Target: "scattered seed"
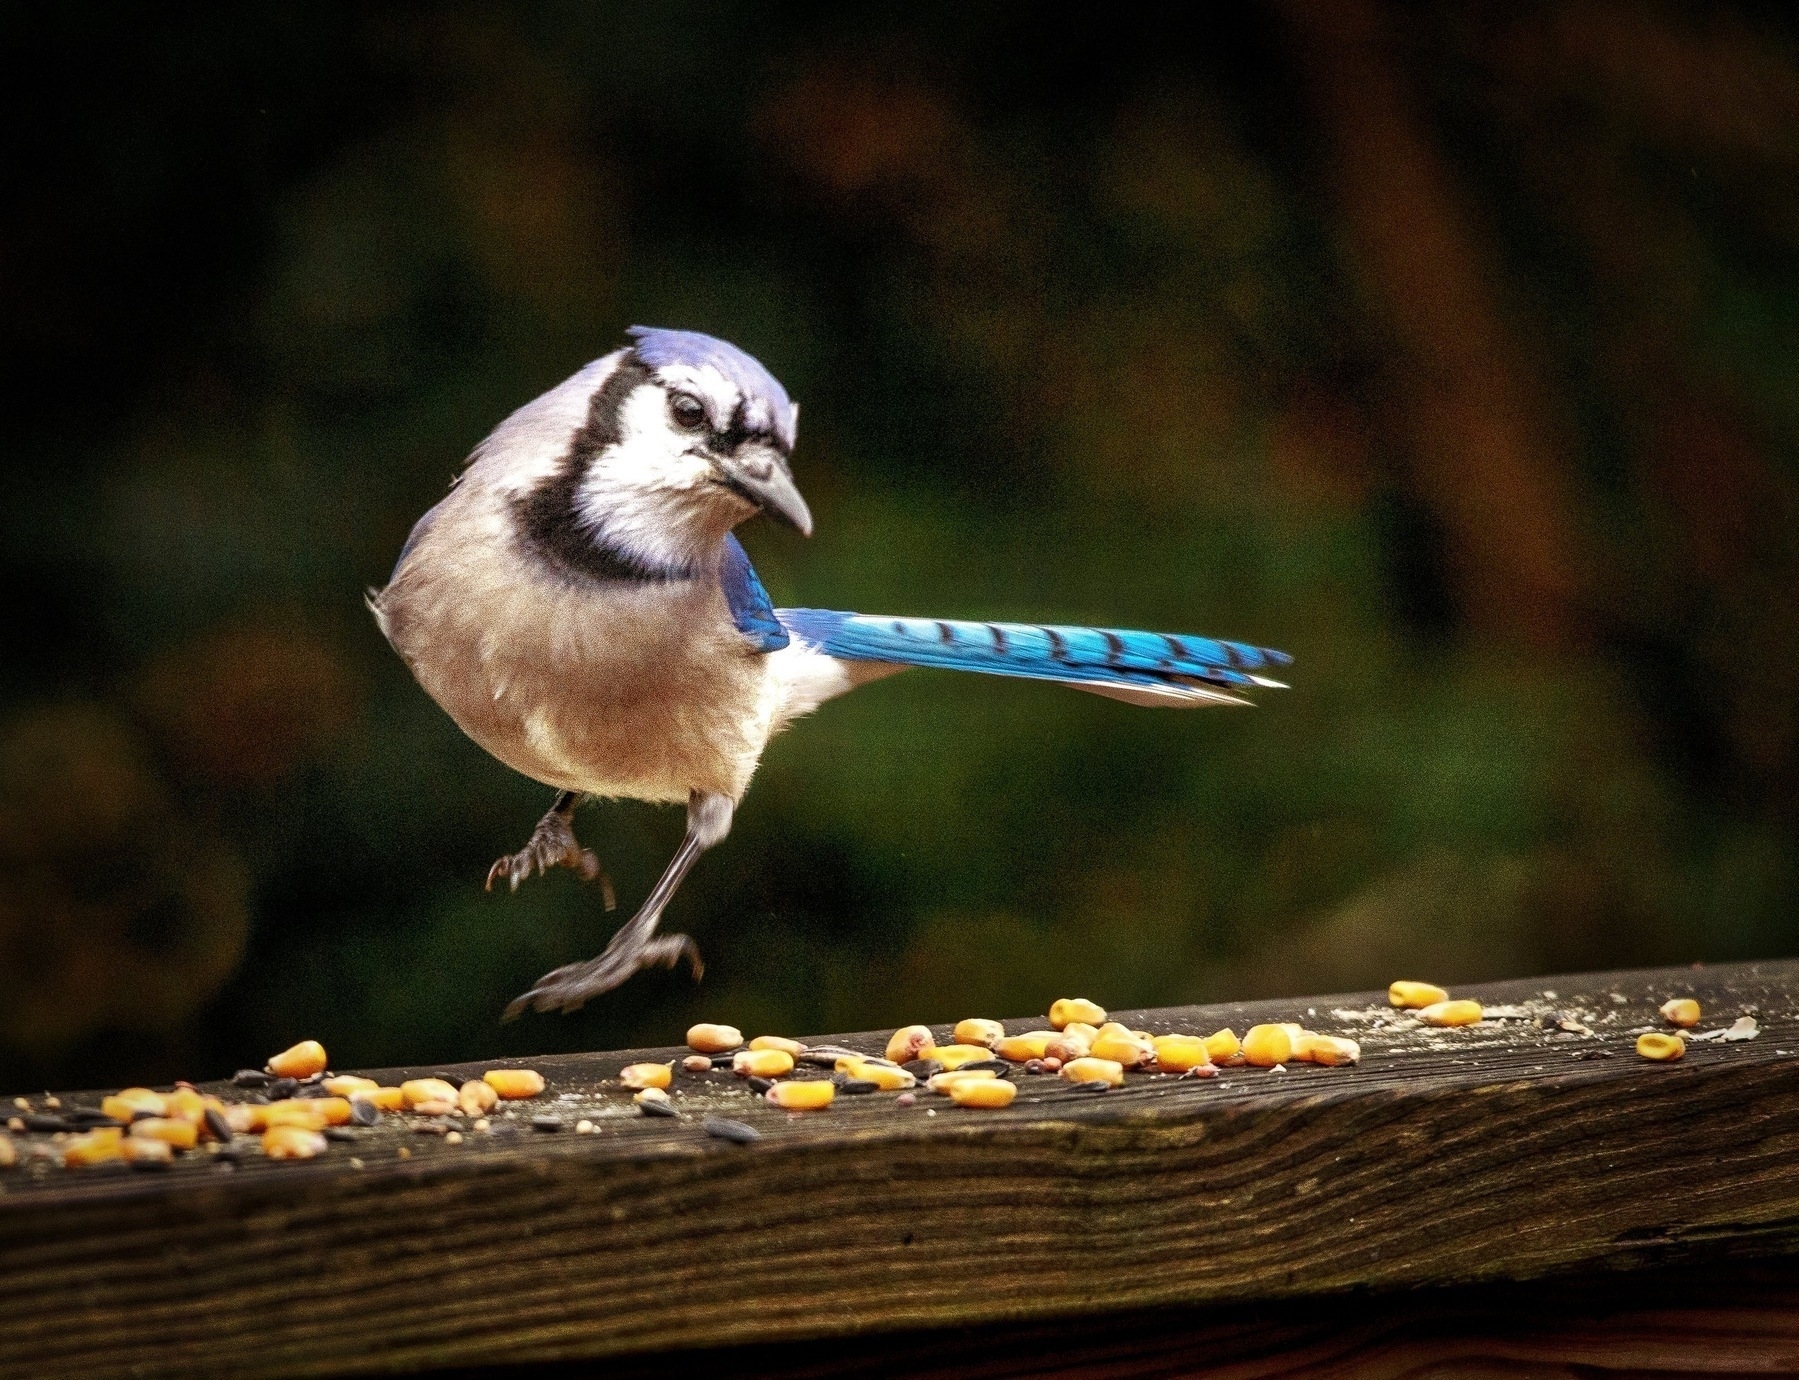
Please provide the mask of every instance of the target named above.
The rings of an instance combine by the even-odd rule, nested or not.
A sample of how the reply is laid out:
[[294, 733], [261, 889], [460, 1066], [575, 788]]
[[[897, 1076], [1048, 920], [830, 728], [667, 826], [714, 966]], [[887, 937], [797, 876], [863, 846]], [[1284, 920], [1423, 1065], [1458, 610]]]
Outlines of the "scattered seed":
[[[1156, 1053], [1153, 1043], [1120, 1026], [1101, 1028], [1096, 1038], [1091, 1041], [1086, 1055], [1075, 1055], [1077, 1059], [1081, 1057], [1095, 1057], [1116, 1062], [1127, 1068], [1138, 1068], [1155, 1061]], [[1055, 1057], [1063, 1057], [1065, 1063], [1070, 1061], [1052, 1046], [1045, 1053]]]
[[679, 1113], [672, 1101], [665, 1097], [661, 1099], [645, 1100], [639, 1104], [641, 1113], [646, 1116], [669, 1118], [678, 1117]]
[[1011, 1104], [1017, 1094], [1017, 1086], [1006, 1079], [995, 1078], [988, 1080], [976, 1080], [962, 1079], [949, 1088], [949, 1094], [953, 1102], [960, 1106], [991, 1109], [1002, 1108]]
[[1060, 1037], [1057, 1031], [1033, 1031], [1019, 1035], [1007, 1036], [995, 1042], [992, 1047], [994, 1053], [1012, 1062], [1025, 1062], [1031, 1059], [1044, 1058], [1048, 1044]]
[[[839, 1091], [846, 1095], [854, 1096], [871, 1094], [880, 1091], [880, 1085], [872, 1080], [867, 1079], [845, 1078], [837, 1086]], [[841, 1078], [842, 1074], [833, 1077]]]
[[953, 1087], [962, 1082], [987, 1081], [998, 1081], [997, 1076], [990, 1070], [964, 1070], [947, 1071], [935, 1075], [926, 1083], [927, 1091], [947, 1095]]
[[445, 1081], [437, 1078], [423, 1078], [405, 1081], [401, 1085], [401, 1094], [406, 1106], [416, 1111], [423, 1103], [454, 1109], [458, 1103], [458, 1090]]
[[1645, 1059], [1661, 1062], [1679, 1060], [1685, 1053], [1685, 1042], [1678, 1033], [1666, 1032], [1648, 1032], [1638, 1036], [1636, 1043], [1636, 1052]]
[[1697, 1000], [1688, 997], [1670, 999], [1659, 1008], [1660, 1013], [1669, 1023], [1682, 1028], [1690, 1028], [1698, 1024], [1702, 1015], [1700, 1005]]
[[917, 1081], [928, 1081], [928, 1079], [945, 1070], [945, 1066], [940, 1062], [931, 1058], [921, 1058], [909, 1061], [899, 1066], [901, 1071], [909, 1074]]
[[713, 1060], [709, 1056], [695, 1054], [685, 1057], [682, 1061], [682, 1068], [689, 1073], [704, 1073], [710, 1071], [713, 1065]]
[[576, 1135], [589, 1135], [593, 1134], [595, 1130], [594, 1123], [588, 1119], [583, 1119], [576, 1122], [574, 1130]]
[[885, 1056], [889, 1061], [903, 1065], [908, 1062], [931, 1054], [935, 1047], [934, 1037], [928, 1027], [923, 1025], [909, 1025], [896, 1030], [886, 1045]]
[[1104, 1079], [1095, 1079], [1091, 1080], [1078, 1082], [1073, 1085], [1073, 1090], [1079, 1092], [1107, 1092], [1115, 1085]]
[[1052, 1003], [1048, 1013], [1049, 1023], [1059, 1032], [1073, 1021], [1097, 1026], [1106, 1022], [1107, 1014], [1104, 1008], [1086, 998], [1061, 998]]
[[549, 1115], [535, 1115], [530, 1120], [530, 1124], [533, 1130], [538, 1132], [551, 1133], [557, 1132], [563, 1129], [563, 1123], [559, 1118]]
[[1403, 1009], [1424, 1008], [1450, 1000], [1446, 989], [1426, 982], [1399, 980], [1389, 986], [1388, 999], [1392, 1007]]
[[15, 1109], [21, 1112], [29, 1112], [33, 1110], [28, 1099], [23, 1096], [16, 1096], [13, 1100], [13, 1104]]
[[1171, 1034], [1155, 1038], [1154, 1047], [1157, 1067], [1164, 1072], [1185, 1073], [1200, 1065], [1210, 1065], [1211, 1060], [1203, 1038], [1191, 1035]]
[[270, 1072], [280, 1078], [303, 1078], [323, 1071], [329, 1066], [324, 1047], [317, 1040], [304, 1040], [269, 1059], [267, 1066]]
[[328, 1142], [320, 1132], [295, 1125], [273, 1126], [263, 1134], [261, 1143], [265, 1156], [271, 1159], [300, 1159], [311, 1158], [324, 1153]]
[[333, 1142], [346, 1143], [354, 1142], [359, 1139], [357, 1132], [346, 1127], [334, 1126], [328, 1126], [321, 1133], [327, 1141]]
[[147, 1088], [133, 1087], [103, 1098], [100, 1110], [106, 1117], [128, 1124], [134, 1113], [140, 1110], [148, 1111], [159, 1116], [166, 1114], [168, 1107], [166, 1097]]
[[910, 1107], [916, 1104], [916, 1095], [912, 1092], [909, 1091], [900, 1093], [895, 1100], [895, 1105], [901, 1107]]
[[1243, 1038], [1242, 1052], [1246, 1062], [1255, 1067], [1271, 1067], [1285, 1062], [1292, 1054], [1292, 1037], [1284, 1024], [1260, 1024], [1250, 1028]]
[[272, 1080], [269, 1074], [261, 1070], [246, 1068], [237, 1071], [232, 1078], [233, 1084], [241, 1088], [262, 1088], [267, 1086]]
[[1204, 1042], [1209, 1056], [1215, 1064], [1224, 1064], [1237, 1058], [1241, 1053], [1241, 1044], [1233, 1031], [1229, 1028], [1224, 1028], [1207, 1037]]
[[18, 1154], [15, 1142], [10, 1135], [0, 1134], [0, 1169], [6, 1169], [15, 1167], [18, 1161]]
[[711, 1056], [709, 1062], [712, 1070], [727, 1070], [731, 1068], [735, 1055], [727, 1053], [721, 1055]]
[[[637, 1090], [650, 1088], [666, 1089], [672, 1081], [672, 1069], [670, 1065], [659, 1063], [638, 1063], [626, 1066], [620, 1071], [619, 1081], [625, 1088]], [[791, 1069], [791, 1060], [789, 1056], [787, 1066]]]
[[687, 1045], [700, 1053], [715, 1054], [734, 1049], [743, 1043], [742, 1032], [735, 1027], [721, 1024], [702, 1023], [692, 1026], [687, 1033]]
[[770, 1035], [762, 1035], [750, 1040], [748, 1048], [753, 1051], [768, 1050], [777, 1050], [785, 1053], [797, 1060], [798, 1056], [806, 1051], [806, 1046], [801, 1042], [785, 1037]]
[[1079, 1086], [1097, 1082], [1110, 1086], [1120, 1086], [1124, 1081], [1124, 1067], [1118, 1062], [1092, 1057], [1072, 1061], [1062, 1067], [1059, 1074], [1062, 1078]]
[[1217, 1066], [1208, 1062], [1194, 1066], [1186, 1070], [1178, 1076], [1182, 1079], [1212, 1078], [1217, 1076], [1219, 1071]]
[[340, 1075], [322, 1080], [320, 1085], [331, 1095], [351, 1097], [359, 1093], [371, 1092], [380, 1086], [374, 1079], [351, 1075]]
[[545, 1081], [541, 1074], [532, 1069], [496, 1069], [487, 1071], [483, 1076], [484, 1081], [490, 1085], [502, 1100], [517, 1100], [535, 1097], [545, 1091]]
[[821, 1110], [829, 1107], [835, 1098], [836, 1086], [828, 1079], [809, 1080], [777, 1083], [764, 1094], [769, 1102], [788, 1110]]
[[283, 1100], [291, 1098], [298, 1092], [299, 1085], [298, 1080], [290, 1077], [280, 1077], [272, 1080], [266, 1087], [266, 1092], [271, 1100]]
[[173, 1148], [188, 1150], [194, 1149], [198, 1141], [198, 1125], [194, 1122], [178, 1118], [165, 1118], [149, 1117], [136, 1122], [131, 1126], [130, 1139], [142, 1139], [165, 1143]]
[[71, 1123], [61, 1116], [41, 1113], [36, 1113], [21, 1118], [25, 1130], [34, 1133], [46, 1133], [67, 1132], [74, 1129]]
[[908, 1069], [896, 1068], [884, 1062], [853, 1058], [840, 1059], [836, 1076], [848, 1082], [869, 1083], [884, 1091], [902, 1091], [915, 1086], [918, 1080], [915, 1074]]
[[1298, 1060], [1329, 1066], [1340, 1066], [1359, 1062], [1361, 1055], [1359, 1043], [1352, 1039], [1304, 1031], [1294, 1046], [1293, 1057]]
[[1029, 1075], [1039, 1075], [1045, 1071], [1045, 1060], [1041, 1058], [1035, 1058], [1025, 1061], [1021, 1067], [1023, 1072]]
[[1003, 1078], [1009, 1075], [1013, 1070], [1013, 1065], [1007, 1060], [988, 1058], [990, 1059], [972, 1061], [961, 1065], [960, 1069], [972, 1071], [990, 1071]]
[[174, 1147], [164, 1141], [132, 1136], [123, 1139], [118, 1146], [118, 1155], [135, 1168], [150, 1169], [167, 1168], [173, 1163]]
[[999, 1021], [983, 1018], [969, 1018], [961, 1021], [954, 1027], [953, 1038], [957, 1043], [981, 1045], [991, 1047], [999, 1040], [1005, 1038], [1005, 1028]]
[[758, 1094], [764, 1094], [774, 1086], [774, 1080], [752, 1075], [747, 1077], [746, 1082], [750, 1090]]
[[739, 1121], [718, 1117], [707, 1117], [703, 1123], [703, 1129], [707, 1135], [741, 1144], [747, 1144], [760, 1138], [761, 1133], [754, 1128]]
[[791, 1072], [795, 1066], [793, 1056], [782, 1050], [742, 1050], [734, 1056], [732, 1067], [734, 1073], [741, 1077], [778, 1077]]
[[371, 1127], [379, 1124], [380, 1111], [372, 1100], [364, 1096], [357, 1096], [350, 1099], [351, 1114], [350, 1119], [352, 1124], [364, 1127]]
[[1446, 1000], [1425, 1006], [1417, 1011], [1418, 1019], [1431, 1026], [1456, 1027], [1477, 1024], [1484, 1017], [1481, 1005], [1477, 1000]]

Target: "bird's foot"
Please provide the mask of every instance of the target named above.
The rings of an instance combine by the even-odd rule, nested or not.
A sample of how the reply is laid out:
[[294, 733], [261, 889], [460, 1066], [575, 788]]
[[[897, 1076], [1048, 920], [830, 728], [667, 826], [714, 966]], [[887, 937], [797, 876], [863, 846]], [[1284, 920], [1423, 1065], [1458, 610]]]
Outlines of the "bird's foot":
[[509, 1004], [501, 1019], [512, 1020], [528, 1007], [539, 1012], [577, 1010], [588, 1000], [620, 985], [640, 969], [659, 964], [672, 968], [685, 957], [697, 983], [703, 975], [704, 965], [695, 943], [685, 934], [662, 935], [640, 943], [618, 942], [634, 928], [628, 924], [601, 955], [593, 959], [561, 967], [539, 979], [532, 988]]
[[612, 882], [594, 853], [580, 845], [574, 834], [571, 815], [553, 809], [540, 819], [527, 845], [516, 853], [503, 856], [494, 862], [487, 876], [486, 889], [491, 891], [497, 880], [506, 879], [514, 892], [520, 883], [535, 873], [541, 874], [560, 865], [577, 871], [584, 881], [600, 881], [605, 908], [609, 911], [616, 908], [616, 897]]

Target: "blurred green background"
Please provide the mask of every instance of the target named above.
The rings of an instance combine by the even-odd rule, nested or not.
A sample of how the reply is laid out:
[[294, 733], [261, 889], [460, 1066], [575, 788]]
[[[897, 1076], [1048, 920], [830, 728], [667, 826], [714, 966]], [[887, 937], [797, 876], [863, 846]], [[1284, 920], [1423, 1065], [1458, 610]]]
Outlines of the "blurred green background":
[[[215, 1076], [311, 1035], [344, 1067], [669, 1041], [700, 1016], [794, 1034], [1033, 1011], [1077, 991], [1115, 1006], [1792, 953], [1799, 870], [1799, 42], [1783, 7], [1599, 4], [1378, 6], [1325, 0], [1215, 11], [1170, 5], [1056, 25], [1031, 6], [263, 5], [212, 12], [14, 4], [0, 9], [7, 195], [0, 207], [0, 339], [7, 393], [6, 494], [0, 509], [0, 1080], [9, 1088]], [[484, 757], [415, 686], [361, 605], [476, 441], [507, 412], [618, 343], [631, 322], [706, 329], [757, 353], [805, 405], [796, 471], [819, 522], [812, 541], [756, 523], [742, 533], [777, 602], [935, 616], [1102, 622], [1243, 638], [1294, 652], [1293, 687], [1251, 711], [1153, 712], [1028, 684], [915, 672], [838, 701], [773, 744], [731, 839], [702, 863], [670, 913], [710, 961], [704, 985], [657, 970], [575, 1016], [496, 1024], [501, 1006], [547, 968], [596, 953], [617, 921], [568, 873], [488, 896], [484, 869], [524, 840], [550, 793]], [[579, 823], [633, 907], [679, 840], [680, 812], [620, 804], [586, 808]]]

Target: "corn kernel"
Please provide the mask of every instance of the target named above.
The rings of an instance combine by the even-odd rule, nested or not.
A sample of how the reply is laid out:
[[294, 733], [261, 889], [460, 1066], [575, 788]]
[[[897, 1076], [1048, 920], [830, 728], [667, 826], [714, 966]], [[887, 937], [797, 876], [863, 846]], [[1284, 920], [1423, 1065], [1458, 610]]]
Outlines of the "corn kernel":
[[235, 1133], [260, 1132], [267, 1128], [267, 1106], [258, 1104], [231, 1104], [226, 1107], [225, 1115], [228, 1124]]
[[[666, 1089], [672, 1081], [672, 1071], [669, 1065], [658, 1063], [639, 1063], [626, 1066], [620, 1071], [619, 1080], [624, 1087], [632, 1089], [644, 1089], [649, 1088]], [[791, 1068], [791, 1057], [782, 1055], [788, 1059]], [[748, 1057], [740, 1054], [739, 1058]]]
[[1056, 1059], [1062, 1062], [1088, 1056], [1093, 1053], [1091, 1041], [1087, 1037], [1071, 1036], [1065, 1031], [1045, 1045], [1042, 1057]]
[[1445, 989], [1426, 982], [1399, 980], [1389, 986], [1388, 999], [1391, 1006], [1402, 1009], [1427, 1007], [1449, 1000], [1449, 994]]
[[1658, 1062], [1677, 1060], [1684, 1055], [1686, 1048], [1685, 1042], [1680, 1034], [1673, 1032], [1649, 1032], [1638, 1036], [1636, 1043], [1636, 1052], [1643, 1058]]
[[423, 1117], [446, 1117], [456, 1114], [460, 1109], [460, 1103], [437, 1099], [430, 1099], [413, 1104], [411, 1111]]
[[1360, 1044], [1352, 1039], [1304, 1031], [1294, 1045], [1292, 1058], [1327, 1066], [1338, 1066], [1360, 1062]]
[[296, 1125], [276, 1125], [267, 1130], [262, 1137], [262, 1150], [269, 1159], [302, 1159], [311, 1158], [324, 1153], [328, 1144], [324, 1136], [316, 1130]]
[[405, 1105], [414, 1107], [423, 1102], [448, 1102], [454, 1105], [458, 1098], [458, 1089], [445, 1080], [434, 1078], [424, 1078], [404, 1081], [400, 1089]]
[[705, 1055], [695, 1054], [682, 1059], [682, 1068], [686, 1071], [692, 1073], [705, 1073], [711, 1070], [711, 1058]]
[[928, 1057], [942, 1064], [946, 1070], [955, 1070], [966, 1064], [990, 1059], [994, 1057], [993, 1051], [984, 1046], [963, 1044], [953, 1044], [936, 1047], [930, 1051]]
[[902, 1064], [926, 1056], [934, 1057], [935, 1041], [928, 1027], [921, 1025], [911, 1025], [896, 1030], [886, 1046], [885, 1057], [896, 1064]]
[[741, 1077], [757, 1076], [767, 1078], [781, 1077], [794, 1069], [794, 1058], [782, 1050], [745, 1050], [737, 1053], [733, 1059], [733, 1072]]
[[518, 1100], [536, 1097], [544, 1091], [545, 1081], [541, 1074], [532, 1069], [496, 1069], [485, 1072], [482, 1079], [491, 1086], [502, 1100]]
[[102, 1114], [120, 1121], [129, 1122], [136, 1113], [146, 1111], [158, 1116], [167, 1116], [168, 1109], [166, 1097], [147, 1088], [132, 1087], [104, 1098], [101, 1105]]
[[1480, 1002], [1472, 1000], [1445, 1000], [1421, 1008], [1416, 1012], [1418, 1019], [1429, 1025], [1450, 1027], [1473, 1025], [1481, 1021], [1484, 1015]]
[[64, 1167], [77, 1167], [101, 1163], [120, 1158], [122, 1151], [122, 1134], [118, 1127], [102, 1127], [90, 1132], [71, 1136], [62, 1146], [62, 1156]]
[[1170, 1034], [1155, 1038], [1153, 1046], [1158, 1067], [1164, 1072], [1183, 1073], [1194, 1067], [1211, 1064], [1204, 1038], [1181, 1034]]
[[1061, 1036], [1056, 1031], [1033, 1031], [1024, 1034], [1004, 1037], [992, 1046], [992, 1053], [1011, 1062], [1020, 1063], [1044, 1057], [1049, 1043]]
[[1097, 1039], [1092, 1042], [1090, 1050], [1091, 1057], [1114, 1061], [1128, 1068], [1134, 1068], [1155, 1060], [1155, 1050], [1153, 1044], [1138, 1037], [1137, 1033], [1126, 1030], [1110, 1030], [1102, 1028]]
[[959, 1043], [985, 1046], [990, 1048], [999, 1040], [1005, 1037], [1005, 1029], [999, 1021], [982, 1018], [969, 1018], [958, 1022], [953, 1031], [953, 1039]]
[[934, 1093], [946, 1094], [960, 1082], [993, 1080], [997, 1078], [996, 1072], [988, 1069], [974, 1070], [943, 1071], [932, 1076], [927, 1083], [927, 1090]]
[[17, 1151], [15, 1143], [10, 1135], [0, 1132], [0, 1170], [15, 1167], [17, 1163]]
[[120, 1157], [131, 1163], [162, 1165], [172, 1164], [174, 1157], [174, 1147], [169, 1143], [155, 1138], [126, 1135], [119, 1145]]
[[458, 1093], [458, 1105], [464, 1114], [472, 1118], [483, 1115], [495, 1106], [499, 1100], [498, 1093], [485, 1080], [471, 1079], [463, 1084]]
[[788, 1110], [820, 1110], [830, 1106], [834, 1099], [836, 1089], [833, 1083], [825, 1079], [814, 1079], [805, 1081], [790, 1081], [778, 1083], [769, 1089], [765, 1095], [768, 1101]]
[[701, 1053], [710, 1054], [722, 1053], [736, 1048], [744, 1042], [741, 1031], [733, 1026], [710, 1023], [699, 1023], [689, 1028], [686, 1039], [689, 1047]]
[[1702, 1015], [1700, 1005], [1694, 998], [1673, 998], [1659, 1008], [1662, 1017], [1673, 1025], [1684, 1028], [1690, 1028], [1698, 1024]]
[[1292, 1039], [1284, 1024], [1260, 1024], [1250, 1028], [1242, 1040], [1242, 1052], [1247, 1063], [1259, 1067], [1269, 1067], [1284, 1063], [1292, 1057]]
[[960, 1080], [949, 1087], [949, 1096], [957, 1105], [980, 1108], [1001, 1108], [1009, 1105], [1017, 1095], [1017, 1086], [1009, 1081], [995, 1078], [990, 1080]]
[[268, 1069], [278, 1077], [306, 1078], [327, 1068], [328, 1062], [325, 1048], [317, 1040], [304, 1040], [268, 1060]]
[[654, 1085], [641, 1088], [634, 1094], [633, 1099], [634, 1104], [641, 1106], [648, 1103], [669, 1104], [671, 1100], [668, 1094], [663, 1088]]
[[380, 1085], [375, 1080], [353, 1075], [339, 1075], [325, 1080], [321, 1086], [328, 1092], [335, 1096], [349, 1097], [361, 1093], [370, 1093]]
[[263, 1128], [295, 1126], [318, 1131], [330, 1122], [318, 1101], [309, 1099], [290, 1099], [273, 1103], [263, 1109]]
[[385, 1112], [399, 1111], [405, 1104], [404, 1090], [399, 1087], [378, 1087], [370, 1091], [359, 1095], [366, 1098], [379, 1110]]
[[844, 1060], [839, 1062], [837, 1070], [854, 1079], [872, 1082], [882, 1091], [902, 1091], [916, 1086], [917, 1080], [911, 1072], [882, 1063], [875, 1063], [859, 1060]]
[[1068, 1062], [1061, 1067], [1060, 1076], [1065, 1080], [1076, 1083], [1103, 1081], [1115, 1087], [1124, 1084], [1124, 1068], [1119, 1062], [1097, 1057], [1089, 1057]]
[[1206, 1051], [1214, 1063], [1223, 1063], [1236, 1059], [1241, 1052], [1241, 1044], [1231, 1028], [1223, 1028], [1205, 1039]]
[[1072, 1022], [1079, 1022], [1095, 1025], [1106, 1023], [1107, 1015], [1105, 1009], [1085, 998], [1062, 998], [1053, 1002], [1048, 1013], [1049, 1023], [1059, 1031]]
[[769, 1035], [762, 1035], [751, 1040], [748, 1047], [753, 1051], [772, 1049], [784, 1052], [796, 1059], [807, 1047], [801, 1042], [785, 1037]]
[[194, 1121], [178, 1118], [146, 1118], [133, 1123], [129, 1129], [129, 1137], [141, 1137], [160, 1141], [179, 1149], [188, 1150], [195, 1148], [198, 1140], [198, 1126]]
[[165, 1097], [165, 1114], [169, 1117], [179, 1118], [197, 1123], [203, 1118], [208, 1102], [207, 1098], [191, 1087], [182, 1086]]

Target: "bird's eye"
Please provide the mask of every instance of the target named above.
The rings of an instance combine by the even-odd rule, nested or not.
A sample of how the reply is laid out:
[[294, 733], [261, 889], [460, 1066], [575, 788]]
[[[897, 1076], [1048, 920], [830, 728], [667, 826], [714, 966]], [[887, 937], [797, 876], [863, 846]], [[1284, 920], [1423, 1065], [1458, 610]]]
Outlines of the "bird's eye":
[[687, 393], [676, 393], [671, 396], [670, 403], [671, 412], [677, 425], [687, 430], [698, 430], [705, 426], [706, 420], [705, 410], [700, 401]]

